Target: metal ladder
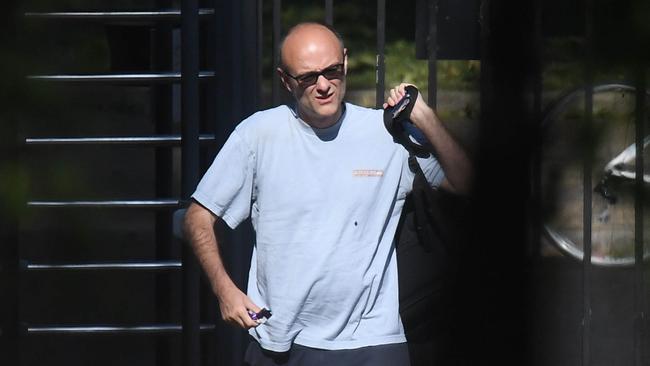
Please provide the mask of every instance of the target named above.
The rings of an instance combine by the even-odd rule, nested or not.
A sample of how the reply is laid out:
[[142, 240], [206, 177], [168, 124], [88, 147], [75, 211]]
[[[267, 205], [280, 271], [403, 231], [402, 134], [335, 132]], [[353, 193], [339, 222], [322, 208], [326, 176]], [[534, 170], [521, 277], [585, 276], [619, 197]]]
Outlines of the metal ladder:
[[[171, 149], [181, 147], [181, 197], [172, 198], [169, 183], [163, 183], [161, 188], [157, 177], [155, 199], [55, 200], [31, 200], [26, 203], [30, 210], [50, 211], [45, 214], [56, 214], [61, 210], [81, 210], [91, 216], [98, 210], [129, 210], [154, 211], [155, 215], [157, 260], [100, 261], [98, 262], [62, 263], [42, 262], [20, 257], [19, 276], [21, 280], [26, 276], [46, 276], [54, 272], [67, 273], [71, 276], [83, 276], [89, 273], [139, 273], [165, 274], [182, 272], [182, 289], [177, 289], [166, 295], [157, 290], [159, 300], [168, 303], [163, 297], [176, 293], [183, 296], [183, 322], [168, 322], [161, 320], [166, 314], [157, 314], [158, 322], [137, 324], [105, 324], [100, 321], [92, 324], [32, 324], [27, 320], [19, 319], [19, 337], [31, 339], [44, 335], [55, 336], [69, 336], [146, 335], [182, 335], [182, 363], [189, 365], [199, 364], [199, 332], [209, 332], [215, 329], [215, 324], [199, 324], [199, 270], [188, 247], [183, 244], [182, 259], [163, 258], [171, 256], [172, 230], [172, 211], [183, 207], [198, 180], [200, 155], [199, 144], [215, 142], [214, 134], [199, 134], [200, 117], [200, 82], [208, 85], [215, 75], [214, 71], [199, 71], [200, 58], [199, 47], [199, 22], [215, 21], [215, 9], [198, 9], [198, 0], [182, 1], [182, 9], [146, 11], [25, 12], [26, 22], [65, 22], [77, 24], [93, 23], [146, 26], [153, 30], [164, 27], [167, 36], [171, 35], [170, 30], [181, 28], [182, 68], [180, 72], [166, 69], [173, 65], [169, 62], [162, 62], [149, 72], [127, 73], [29, 75], [29, 83], [50, 83], [69, 84], [70, 89], [78, 85], [117, 85], [121, 87], [146, 86], [163, 102], [170, 102], [181, 109], [181, 134], [170, 133], [168, 123], [155, 120], [156, 134], [141, 136], [114, 136], [28, 137], [24, 139], [25, 148], [38, 154], [37, 146], [72, 149], [81, 145], [110, 149], [116, 146], [129, 146], [135, 149], [155, 148], [155, 163], [163, 174], [170, 174], [172, 161]], [[152, 117], [171, 120], [172, 106], [162, 106]], [[172, 96], [172, 85], [180, 84], [180, 95]], [[159, 63], [160, 53], [158, 49], [159, 54], [152, 56], [152, 64]], [[157, 364], [170, 363], [158, 355]], [[168, 355], [170, 350], [162, 350], [162, 355]], [[172, 51], [172, 47], [163, 47], [166, 52]], [[21, 294], [30, 289], [19, 288]], [[173, 55], [162, 55], [170, 60]], [[182, 216], [178, 213], [173, 215], [177, 219]], [[174, 225], [178, 226], [178, 220], [174, 220]]]

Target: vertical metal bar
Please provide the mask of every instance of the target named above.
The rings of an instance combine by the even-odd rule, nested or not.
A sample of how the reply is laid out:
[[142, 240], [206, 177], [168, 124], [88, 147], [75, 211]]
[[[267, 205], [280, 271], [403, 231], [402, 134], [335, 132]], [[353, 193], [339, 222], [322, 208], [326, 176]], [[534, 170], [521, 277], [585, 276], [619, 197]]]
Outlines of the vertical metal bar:
[[199, 44], [198, 39], [199, 35], [198, 20], [198, 0], [184, 0], [182, 10], [182, 68], [181, 72], [182, 78], [181, 84], [182, 132], [183, 175], [181, 185], [183, 198], [188, 198], [193, 192], [198, 181], [199, 175], [198, 159], [199, 155], [199, 81], [198, 77], [199, 69]]
[[[151, 103], [153, 122], [156, 134], [161, 135], [171, 134], [173, 122], [172, 109], [172, 85], [162, 84], [151, 87]], [[151, 44], [150, 65], [151, 71], [158, 72], [168, 71], [172, 69], [172, 28], [167, 24], [161, 24], [151, 30]], [[155, 170], [156, 178], [155, 185], [156, 197], [169, 197], [173, 196], [172, 187], [172, 151], [166, 147], [155, 148]], [[161, 260], [172, 258], [172, 218], [168, 212], [155, 212], [155, 245], [156, 259]], [[155, 280], [156, 292], [156, 318], [159, 323], [167, 322], [171, 316], [171, 299], [172, 289], [168, 276], [157, 276]], [[171, 354], [170, 339], [163, 337], [156, 337], [156, 365], [165, 366], [171, 364]], [[159, 9], [171, 8], [172, 4], [171, 0], [159, 0], [155, 3]]]
[[[511, 141], [526, 141], [530, 106], [526, 97], [530, 90], [527, 81], [530, 74], [532, 51], [530, 47], [532, 27], [528, 2], [482, 0], [481, 9], [480, 131], [475, 165], [477, 181], [472, 212], [481, 219], [472, 221], [484, 238], [499, 240], [499, 248], [488, 249], [474, 246], [460, 262], [469, 269], [463, 280], [475, 285], [471, 298], [478, 296], [492, 296], [495, 300], [486, 306], [469, 306], [464, 310], [468, 315], [475, 311], [479, 316], [469, 315], [471, 323], [466, 323], [480, 333], [486, 339], [469, 357], [467, 364], [490, 364], [503, 363], [523, 365], [531, 363], [524, 352], [531, 346], [521, 335], [528, 333], [526, 318], [530, 303], [525, 299], [534, 294], [528, 291], [531, 275], [523, 260], [525, 235], [525, 218], [520, 213], [526, 207], [525, 196], [528, 190], [528, 168], [529, 146]], [[508, 178], [496, 183], [492, 177], [494, 171], [488, 167], [498, 166], [505, 160], [509, 161], [508, 169], [513, 169]], [[512, 346], [508, 353], [495, 351], [504, 340]], [[497, 217], [493, 214], [496, 206], [505, 214]], [[507, 221], [509, 229], [504, 231], [498, 227]], [[509, 200], [500, 199], [503, 195], [512, 196]], [[485, 278], [485, 273], [490, 273], [490, 281]], [[482, 317], [490, 321], [481, 322]]]
[[[181, 99], [182, 133], [181, 160], [182, 164], [181, 193], [183, 198], [189, 198], [199, 179], [199, 78], [199, 33], [198, 0], [183, 0], [181, 8], [182, 25], [181, 44], [182, 53], [181, 76]], [[199, 315], [199, 269], [195, 258], [189, 246], [185, 245], [183, 251], [183, 332], [182, 340], [183, 348], [183, 363], [187, 366], [198, 366], [200, 358]]]
[[[17, 205], [11, 204], [12, 200], [8, 200], [9, 196], [4, 196], [7, 191], [3, 189], [2, 199], [3, 203], [0, 207], [0, 257], [0, 292], [2, 296], [0, 303], [0, 357], [4, 365], [21, 365], [21, 345], [22, 341], [19, 326], [21, 318], [21, 302], [24, 298], [21, 291], [24, 287], [19, 269], [19, 264], [21, 252], [20, 243], [20, 231], [21, 213], [26, 197], [10, 188], [11, 198], [21, 203]], [[14, 102], [4, 107], [3, 111], [8, 113], [3, 115], [2, 137], [0, 137], [0, 175], [6, 184], [9, 177], [19, 177], [27, 170], [26, 157], [22, 150], [23, 146], [17, 137], [22, 129], [19, 125], [17, 116], [22, 116], [17, 112], [30, 105], [26, 102], [29, 98], [17, 98]], [[14, 47], [18, 51], [20, 44], [28, 38], [23, 22], [16, 17], [7, 17], [9, 29], [15, 29], [17, 34], [22, 34], [24, 37], [13, 37], [5, 32], [0, 36], [0, 42], [10, 50], [8, 56], [19, 53], [13, 53]], [[22, 85], [19, 81], [22, 77], [21, 72], [25, 68], [20, 67], [14, 72], [6, 76], [3, 80], [3, 90], [9, 90], [14, 87]], [[9, 9], [3, 9], [10, 13], [25, 7], [12, 6], [14, 2], [8, 2]], [[27, 91], [17, 87], [15, 96], [23, 96]], [[6, 65], [19, 66], [12, 61]], [[4, 188], [13, 186], [10, 184]]]
[[543, 62], [542, 14], [542, 0], [534, 0], [533, 5], [533, 19], [534, 23], [533, 30], [534, 47], [533, 62], [533, 110], [532, 127], [533, 145], [531, 153], [531, 200], [530, 235], [529, 239], [530, 243], [530, 251], [529, 256], [533, 259], [538, 259], [540, 252], [542, 231], [541, 228], [542, 223], [541, 210], [541, 153], [542, 146], [541, 142], [542, 128], [541, 124], [542, 116], [542, 97], [543, 89], [542, 78]]
[[[256, 74], [249, 71], [257, 69], [256, 47], [260, 47], [256, 38], [258, 24], [255, 18], [257, 11], [257, 0], [243, 0], [238, 2], [228, 2], [233, 25], [230, 29], [230, 37], [232, 44], [232, 76], [231, 93], [227, 98], [232, 102], [230, 107], [233, 111], [232, 119], [227, 122], [234, 124], [259, 109], [259, 104], [256, 91], [261, 83]], [[246, 277], [250, 264], [251, 253], [253, 240], [252, 236], [241, 234], [250, 232], [249, 227], [244, 226], [233, 232], [229, 233], [225, 240], [232, 245], [222, 247], [224, 259], [230, 266], [230, 274], [237, 287], [246, 288]], [[230, 354], [224, 355], [224, 365], [242, 365], [242, 357], [248, 342], [246, 334], [233, 328], [223, 331], [221, 337], [229, 337], [220, 340], [220, 347]], [[230, 348], [224, 348], [221, 344], [225, 344]]]
[[582, 365], [587, 366], [591, 364], [591, 323], [592, 319], [591, 296], [592, 278], [591, 274], [592, 236], [592, 160], [593, 140], [591, 131], [593, 116], [593, 67], [592, 63], [593, 45], [593, 0], [585, 0], [585, 72], [584, 76], [585, 82], [584, 127], [585, 141], [583, 149], [583, 260], [583, 311], [582, 346]]
[[[15, 208], [6, 207], [9, 211], [0, 224], [0, 244], [0, 290], [3, 295], [3, 300], [0, 304], [0, 353], [3, 363], [10, 365], [20, 365], [21, 335], [19, 331], [21, 291], [21, 277], [19, 269], [19, 261], [20, 255], [18, 225], [19, 219]], [[3, 157], [13, 157], [17, 156], [11, 148], [2, 148]], [[11, 124], [9, 128], [9, 136], [13, 136]], [[13, 164], [6, 164], [4, 168], [9, 168]], [[21, 159], [16, 158], [15, 162], [21, 163]], [[0, 158], [0, 162], [5, 162], [4, 158]], [[24, 166], [20, 164], [15, 166]]]
[[[21, 352], [22, 336], [20, 332], [21, 310], [21, 303], [25, 298], [21, 289], [25, 288], [19, 266], [21, 254], [20, 237], [20, 225], [23, 207], [26, 197], [9, 184], [10, 192], [18, 204], [11, 204], [11, 200], [3, 200], [4, 203], [0, 209], [0, 252], [0, 291], [2, 298], [0, 302], [0, 358], [3, 364], [10, 365], [21, 365]], [[8, 177], [21, 177], [26, 171], [26, 155], [23, 151], [23, 146], [19, 141], [19, 124], [9, 118], [3, 125], [0, 147], [0, 174], [6, 182]], [[16, 80], [20, 77], [10, 75], [4, 81], [8, 87], [19, 85]], [[28, 106], [23, 100], [8, 108], [12, 112]], [[12, 38], [7, 39], [9, 47], [18, 46], [18, 42], [14, 43]], [[17, 22], [9, 25], [18, 26]]]
[[325, 0], [325, 23], [329, 25], [333, 25], [333, 0]]
[[431, 108], [435, 109], [437, 106], [437, 51], [438, 44], [437, 39], [437, 24], [438, 0], [430, 0], [428, 3], [429, 25], [427, 46], [428, 50], [428, 103]]
[[260, 105], [260, 99], [258, 98], [261, 81], [257, 73], [251, 73], [250, 70], [258, 70], [258, 50], [262, 45], [258, 43], [257, 28], [260, 25], [257, 18], [258, 10], [258, 0], [248, 0], [240, 2], [240, 6], [242, 14], [242, 24], [244, 31], [242, 32], [243, 40], [243, 62], [244, 72], [242, 80], [250, 95], [256, 97], [252, 98], [245, 98], [244, 103], [244, 109], [246, 116], [258, 109]]
[[[214, 9], [214, 13], [208, 22], [201, 24], [206, 28], [201, 28], [202, 44], [205, 48], [203, 55], [206, 61], [206, 68], [214, 71], [216, 77], [202, 84], [204, 92], [202, 96], [203, 113], [201, 117], [203, 132], [215, 134], [216, 142], [200, 149], [200, 160], [199, 164], [201, 171], [210, 163], [217, 146], [218, 137], [217, 126], [225, 116], [224, 110], [218, 108], [219, 83], [221, 78], [219, 74], [223, 66], [218, 54], [222, 52], [227, 52], [227, 46], [222, 38], [218, 36], [218, 25], [222, 21], [217, 17], [223, 13], [217, 13], [219, 0], [209, 0], [205, 5]], [[220, 317], [218, 310], [218, 303], [210, 287], [207, 283], [207, 278], [202, 277], [200, 292], [201, 323], [215, 325], [213, 330], [202, 333], [201, 342], [202, 366], [215, 366], [219, 364], [217, 360], [220, 350], [215, 345], [217, 341], [217, 324]]]
[[263, 25], [263, 0], [257, 0], [256, 6], [257, 32], [257, 37], [256, 56], [257, 60], [256, 64], [257, 68], [257, 74], [258, 86], [257, 90], [259, 106], [265, 105], [263, 94], [263, 89], [262, 85], [263, 79], [263, 44], [264, 46], [263, 37], [264, 32]]
[[636, 317], [635, 322], [635, 366], [642, 366], [644, 361], [646, 328], [646, 299], [644, 279], [644, 230], [643, 226], [644, 220], [644, 154], [643, 156], [645, 133], [645, 126], [646, 78], [645, 71], [643, 66], [638, 66], [636, 78], [636, 102], [635, 141], [636, 147], [635, 176], [635, 278], [634, 296]]
[[[235, 112], [239, 98], [235, 90], [241, 83], [234, 81], [239, 79], [236, 73], [236, 64], [234, 60], [238, 57], [235, 53], [235, 46], [240, 35], [239, 29], [235, 26], [237, 21], [233, 7], [234, 2], [215, 0], [215, 20], [213, 25], [215, 32], [215, 42], [210, 51], [214, 55], [215, 63], [215, 76], [216, 74], [214, 97], [211, 101], [216, 111], [213, 123], [217, 140], [215, 151], [224, 144], [232, 129], [232, 125], [235, 121]], [[226, 365], [235, 364], [228, 360], [231, 351], [232, 335], [228, 332], [231, 328], [223, 323], [218, 315], [216, 320], [214, 361], [216, 365]]]
[[381, 108], [384, 101], [385, 77], [385, 10], [386, 12], [385, 0], [377, 0], [377, 45], [376, 68], [376, 108]]
[[272, 13], [273, 21], [273, 65], [272, 88], [272, 100], [274, 107], [280, 103], [280, 80], [276, 73], [277, 68], [280, 67], [280, 53], [281, 29], [281, 0], [273, 0], [273, 15]]

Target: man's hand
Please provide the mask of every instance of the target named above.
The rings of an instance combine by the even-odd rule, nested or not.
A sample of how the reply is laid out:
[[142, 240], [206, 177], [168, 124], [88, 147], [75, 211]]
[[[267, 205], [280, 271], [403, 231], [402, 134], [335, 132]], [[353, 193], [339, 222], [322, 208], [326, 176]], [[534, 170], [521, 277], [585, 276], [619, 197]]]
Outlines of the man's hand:
[[[447, 131], [444, 125], [438, 117], [434, 110], [427, 105], [422, 98], [421, 93], [419, 93], [410, 115], [410, 120], [424, 135], [431, 145], [445, 173], [445, 177], [440, 186], [446, 190], [460, 194], [468, 194], [471, 190], [473, 170], [472, 164], [464, 150]], [[403, 98], [406, 93], [405, 88], [411, 84], [403, 83], [390, 90], [386, 103], [383, 104], [384, 108], [395, 105]]]
[[192, 203], [186, 212], [184, 226], [184, 233], [205, 272], [213, 290], [219, 301], [222, 318], [229, 323], [247, 329], [259, 324], [250, 318], [248, 311], [260, 312], [260, 308], [251, 301], [234, 283], [226, 271], [219, 250], [219, 244], [214, 229], [214, 225], [217, 219], [209, 210], [196, 203]]
[[249, 316], [249, 311], [258, 313], [262, 309], [254, 304], [247, 295], [246, 295], [235, 286], [225, 289], [220, 290], [218, 295], [220, 311], [221, 311], [222, 319], [228, 323], [247, 329], [258, 326], [260, 324]]
[[[438, 121], [434, 111], [426, 104], [422, 98], [421, 93], [419, 93], [410, 115], [410, 119], [416, 127], [423, 131], [426, 129], [430, 128], [430, 123]], [[390, 106], [394, 106], [403, 98], [406, 93], [405, 88], [413, 84], [402, 83], [401, 84], [393, 88], [389, 91], [389, 96], [383, 105], [384, 109]]]

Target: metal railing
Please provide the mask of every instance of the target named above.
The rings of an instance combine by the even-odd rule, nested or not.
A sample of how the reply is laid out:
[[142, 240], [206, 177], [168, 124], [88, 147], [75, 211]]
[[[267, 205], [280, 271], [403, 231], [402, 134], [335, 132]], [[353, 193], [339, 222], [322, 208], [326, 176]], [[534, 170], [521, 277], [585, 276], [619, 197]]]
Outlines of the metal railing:
[[[24, 15], [29, 18], [45, 20], [55, 20], [59, 21], [64, 20], [89, 22], [93, 21], [100, 22], [104, 24], [114, 22], [124, 23], [126, 22], [139, 24], [145, 22], [149, 24], [157, 22], [175, 22], [177, 23], [181, 21], [182, 15], [180, 10], [163, 10], [159, 11], [107, 11], [77, 12], [28, 12]], [[203, 19], [208, 19], [214, 16], [214, 9], [209, 9], [203, 8], [199, 10], [199, 17]]]
[[[171, 210], [183, 208], [198, 181], [200, 160], [199, 152], [200, 144], [215, 144], [215, 134], [199, 134], [201, 101], [199, 83], [213, 82], [215, 71], [199, 71], [200, 56], [199, 23], [213, 21], [216, 15], [214, 9], [200, 9], [196, 0], [182, 1], [182, 9], [154, 11], [62, 12], [28, 12], [24, 14], [26, 21], [68, 22], [78, 24], [86, 23], [144, 25], [154, 28], [160, 27], [180, 26], [182, 39], [181, 46], [182, 67], [180, 72], [167, 70], [133, 73], [35, 75], [26, 76], [29, 82], [36, 83], [64, 83], [72, 86], [91, 83], [120, 85], [125, 87], [134, 86], [164, 87], [180, 83], [181, 96], [182, 130], [180, 135], [164, 134], [143, 136], [63, 137], [29, 137], [24, 140], [25, 146], [66, 146], [70, 145], [154, 147], [157, 156], [168, 160], [163, 164], [171, 164], [170, 155], [161, 150], [180, 146], [182, 159], [181, 174], [181, 197], [127, 200], [34, 200], [26, 203], [28, 208], [53, 210], [72, 209], [142, 209], [163, 212], [163, 216], [157, 215], [157, 225], [171, 222]], [[63, 325], [29, 324], [19, 319], [21, 335], [27, 337], [42, 335], [86, 336], [111, 334], [116, 335], [169, 335], [180, 334], [182, 338], [182, 357], [184, 365], [198, 365], [200, 358], [200, 333], [213, 333], [216, 324], [200, 324], [199, 287], [200, 280], [198, 267], [188, 246], [184, 246], [182, 260], [136, 260], [116, 262], [58, 263], [35, 262], [19, 257], [19, 270], [24, 273], [31, 273], [35, 276], [53, 272], [73, 273], [94, 272], [134, 272], [159, 273], [182, 272], [183, 311], [182, 324], [159, 323], [155, 324], [112, 324]], [[173, 228], [167, 227], [157, 231], [171, 237]], [[159, 357], [160, 364], [167, 364], [171, 361]], [[164, 109], [171, 110], [171, 105], [164, 105]], [[167, 54], [164, 58], [171, 59], [173, 55]], [[161, 177], [166, 180], [172, 177]]]
[[[246, 0], [239, 3], [215, 2], [215, 9], [200, 9], [197, 0], [182, 1], [182, 9], [144, 12], [67, 12], [25, 13], [26, 17], [35, 21], [51, 21], [149, 24], [180, 23], [182, 28], [182, 69], [180, 73], [169, 70], [141, 73], [34, 75], [27, 77], [32, 82], [79, 84], [96, 83], [122, 85], [162, 85], [181, 84], [182, 130], [180, 136], [164, 133], [148, 136], [84, 137], [30, 137], [24, 140], [27, 146], [104, 145], [150, 146], [157, 148], [181, 147], [182, 165], [181, 197], [162, 199], [86, 201], [27, 201], [29, 208], [49, 209], [72, 208], [80, 209], [97, 208], [171, 210], [182, 207], [188, 200], [200, 176], [201, 166], [200, 143], [217, 145], [231, 128], [229, 126], [259, 105], [262, 79], [262, 0]], [[205, 350], [200, 350], [200, 333], [215, 330], [214, 324], [200, 324], [199, 270], [189, 249], [185, 245], [181, 261], [94, 263], [35, 263], [22, 260], [21, 271], [38, 273], [52, 271], [150, 271], [156, 272], [183, 271], [183, 324], [58, 326], [27, 325], [21, 330], [25, 334], [183, 334], [183, 362], [187, 365], [198, 365]], [[636, 136], [635, 267], [634, 277], [635, 305], [635, 358], [637, 366], [643, 364], [647, 345], [647, 307], [645, 291], [643, 256], [643, 145], [645, 113], [646, 75], [640, 70], [637, 76]], [[582, 261], [582, 319], [581, 360], [583, 365], [592, 364], [592, 244], [591, 240], [592, 202], [591, 161], [586, 153], [583, 162], [583, 223], [584, 255]], [[428, 104], [435, 108], [437, 101], [437, 74], [439, 38], [445, 35], [438, 33], [439, 5], [437, 0], [417, 1], [427, 13]], [[593, 118], [593, 0], [587, 0], [585, 15], [585, 86], [584, 124], [589, 128]], [[382, 107], [385, 88], [386, 0], [376, 0], [376, 65], [375, 106]], [[200, 21], [223, 22], [212, 28], [217, 35], [210, 42], [217, 49], [208, 56], [221, 65], [219, 70], [200, 70]], [[272, 0], [272, 43], [273, 69], [278, 67], [277, 58], [279, 42], [283, 31], [281, 22], [282, 0]], [[205, 111], [210, 123], [219, 124], [217, 134], [200, 134], [201, 116], [201, 88], [208, 84], [209, 100], [215, 104], [213, 109]], [[535, 1], [536, 57], [541, 58], [541, 1]], [[541, 111], [541, 78], [542, 62], [540, 58], [535, 77], [534, 107], [537, 116]], [[324, 0], [324, 22], [335, 25], [334, 0]], [[280, 104], [282, 90], [278, 78], [272, 78], [272, 104]], [[533, 195], [539, 194], [538, 177], [533, 177]], [[228, 349], [217, 344], [218, 352], [235, 352], [241, 348]], [[483, 103], [489, 103], [492, 96], [482, 90]], [[486, 17], [482, 26], [489, 27], [490, 18]], [[258, 69], [248, 73], [250, 64]], [[246, 269], [234, 268], [240, 273]], [[239, 32], [248, 28], [249, 33]]]
[[[173, 82], [178, 83], [182, 83], [181, 73], [173, 72], [168, 72], [164, 73], [110, 74], [68, 75], [32, 75], [27, 77], [32, 80], [77, 83], [105, 83], [128, 84], [138, 85], [139, 84], [164, 83]], [[214, 77], [214, 72], [203, 71], [197, 76], [203, 80]]]

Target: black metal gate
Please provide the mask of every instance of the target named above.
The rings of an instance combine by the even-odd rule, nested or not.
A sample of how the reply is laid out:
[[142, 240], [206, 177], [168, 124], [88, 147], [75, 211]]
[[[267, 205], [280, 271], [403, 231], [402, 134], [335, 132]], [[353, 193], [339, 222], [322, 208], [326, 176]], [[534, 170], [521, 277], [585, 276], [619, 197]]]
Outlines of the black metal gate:
[[[48, 23], [44, 28], [77, 27], [78, 32], [102, 26], [107, 34], [110, 69], [100, 73], [61, 73], [27, 76], [32, 90], [52, 88], [59, 92], [74, 88], [86, 90], [108, 88], [125, 90], [125, 95], [138, 96], [128, 90], [139, 90], [149, 101], [148, 119], [133, 121], [152, 128], [126, 127], [127, 131], [150, 130], [131, 137], [117, 127], [109, 128], [109, 136], [81, 136], [68, 128], [54, 114], [41, 116], [52, 124], [61, 123], [60, 130], [73, 136], [39, 137], [28, 136], [24, 139], [23, 162], [31, 158], [40, 161], [38, 154], [56, 154], [63, 149], [82, 160], [99, 151], [90, 165], [74, 167], [107, 177], [97, 165], [127, 165], [135, 160], [136, 167], [114, 171], [132, 181], [123, 190], [90, 200], [83, 197], [31, 199], [27, 202], [29, 214], [44, 223], [39, 229], [24, 228], [14, 243], [19, 266], [13, 267], [18, 284], [15, 288], [17, 315], [16, 329], [6, 329], [19, 340], [5, 353], [12, 364], [46, 363], [45, 357], [53, 348], [61, 350], [50, 354], [52, 363], [116, 363], [121, 357], [112, 358], [100, 352], [93, 361], [85, 361], [89, 352], [71, 345], [86, 344], [93, 352], [99, 349], [97, 343], [115, 346], [129, 354], [126, 344], [133, 343], [132, 354], [121, 359], [126, 363], [140, 363], [155, 360], [155, 364], [173, 364], [182, 359], [184, 364], [199, 364], [199, 332], [214, 332], [214, 322], [199, 325], [199, 271], [191, 253], [173, 234], [179, 222], [173, 211], [182, 207], [198, 182], [200, 158], [199, 144], [215, 141], [214, 125], [206, 128], [213, 133], [199, 133], [200, 126], [206, 130], [205, 91], [214, 88], [214, 63], [207, 65], [210, 71], [200, 71], [201, 60], [199, 38], [201, 22], [204, 30], [201, 40], [205, 46], [211, 44], [203, 37], [215, 34], [209, 25], [215, 23], [215, 7], [199, 9], [197, 1], [182, 1], [182, 9], [172, 9], [172, 1], [158, 1], [158, 9], [147, 11], [27, 11], [24, 15], [27, 29], [37, 23]], [[115, 251], [82, 249], [86, 253], [101, 252], [111, 258], [126, 257], [121, 260], [91, 260], [52, 255], [56, 260], [45, 258], [32, 248], [41, 248], [48, 242], [66, 252], [65, 240], [57, 240], [73, 230], [93, 230], [93, 226], [69, 228], [55, 217], [75, 218], [71, 225], [80, 225], [79, 216], [107, 218], [98, 231], [87, 237], [98, 239], [82, 243], [89, 248], [95, 245], [113, 246]], [[147, 217], [130, 230], [145, 231], [148, 235], [134, 233], [116, 236], [119, 240], [135, 239], [125, 245], [100, 238], [106, 232], [121, 232], [126, 224], [116, 217]], [[174, 180], [174, 160], [180, 155], [180, 193]], [[103, 303], [83, 302], [86, 307], [78, 305], [84, 295], [66, 297], [71, 291], [82, 293]], [[58, 289], [38, 289], [38, 283], [45, 283]], [[144, 175], [155, 174], [155, 182], [150, 185]], [[145, 172], [139, 172], [143, 159], [149, 166]], [[112, 312], [123, 315], [130, 320], [119, 320], [120, 316], [106, 316]], [[177, 350], [179, 336], [182, 340], [182, 355]], [[149, 300], [137, 296], [138, 292], [146, 293]], [[103, 285], [109, 293], [99, 297]], [[108, 157], [115, 160], [104, 163], [100, 159]], [[59, 229], [50, 227], [48, 222], [57, 223]], [[184, 301], [178, 302], [181, 287]], [[118, 310], [135, 306], [135, 311]], [[122, 288], [117, 288], [114, 281], [122, 282]], [[210, 48], [202, 52], [204, 60]], [[180, 122], [175, 115], [180, 108]], [[45, 303], [55, 310], [44, 309]], [[111, 177], [119, 182], [124, 177]], [[79, 312], [71, 315], [66, 309]], [[182, 272], [182, 287], [179, 281]]]
[[[109, 358], [106, 363], [204, 364], [239, 365], [247, 337], [219, 322], [217, 306], [208, 288], [202, 288], [198, 266], [178, 235], [179, 211], [187, 201], [203, 171], [236, 123], [262, 105], [263, 57], [269, 51], [277, 68], [278, 43], [282, 33], [282, 0], [273, 0], [270, 16], [263, 14], [263, 0], [225, 1], [180, 1], [159, 0], [155, 11], [87, 11], [25, 10], [25, 24], [45, 24], [49, 27], [106, 27], [111, 69], [101, 73], [52, 73], [27, 76], [29, 85], [35, 91], [55, 85], [58, 91], [91, 86], [146, 90], [150, 102], [149, 129], [127, 128], [141, 133], [127, 135], [116, 127], [107, 135], [92, 136], [76, 133], [52, 116], [43, 113], [42, 117], [60, 125], [64, 138], [50, 125], [21, 140], [22, 147], [13, 150], [22, 165], [65, 150], [82, 160], [106, 148], [92, 164], [81, 165], [107, 179], [106, 169], [128, 163], [130, 154], [142, 154], [149, 170], [136, 173], [140, 166], [115, 173], [133, 177], [124, 187], [137, 187], [133, 192], [102, 190], [108, 197], [85, 198], [70, 195], [29, 198], [24, 212], [7, 217], [2, 267], [4, 292], [10, 294], [2, 324], [2, 358], [14, 364], [48, 363], [43, 359], [52, 349], [60, 350], [52, 363], [75, 363], [75, 349], [61, 350], [66, 338], [95, 350], [106, 344], [147, 351], [131, 359]], [[477, 159], [478, 175], [474, 204], [474, 247], [461, 266], [469, 292], [461, 297], [468, 302], [466, 349], [470, 362], [492, 361], [530, 363], [531, 346], [525, 339], [531, 323], [530, 286], [535, 287], [531, 273], [540, 263], [539, 253], [541, 229], [539, 168], [542, 109], [543, 31], [544, 7], [542, 1], [466, 1], [416, 0], [414, 25], [419, 56], [428, 59], [428, 105], [437, 106], [438, 60], [481, 57], [481, 128]], [[635, 73], [637, 99], [636, 130], [636, 182], [634, 295], [634, 365], [648, 364], [648, 298], [643, 259], [643, 139], [645, 135], [647, 62], [640, 61]], [[66, 244], [66, 218], [77, 226], [85, 215], [92, 222], [84, 239], [97, 237], [106, 231], [92, 232], [100, 221], [118, 231], [134, 217], [148, 217], [150, 243], [128, 255], [129, 245], [115, 245], [122, 253], [111, 252], [109, 241], [83, 242], [85, 246], [109, 245], [99, 252], [122, 260], [84, 259], [85, 248], [68, 259], [51, 248], [41, 253], [35, 248]], [[591, 232], [591, 162], [585, 154], [583, 233], [585, 253], [581, 271], [582, 320], [577, 321], [581, 337], [572, 347], [579, 349], [582, 365], [594, 364], [593, 354]], [[594, 0], [586, 0], [583, 14], [585, 123], [588, 127], [593, 117], [594, 49]], [[224, 233], [231, 249], [224, 250], [235, 282], [244, 287], [252, 239], [249, 227]], [[376, 12], [376, 107], [382, 107], [385, 87], [386, 0], [377, 0], [369, 11]], [[74, 290], [88, 292], [116, 307], [127, 307], [131, 295], [138, 310], [124, 313], [89, 303], [74, 304], [51, 288], [66, 282], [76, 283]], [[455, 13], [471, 13], [469, 38], [452, 42], [478, 45], [461, 51], [448, 51]], [[60, 307], [89, 312], [86, 316], [57, 316], [46, 308], [57, 301], [67, 304]], [[324, 0], [324, 22], [336, 26], [334, 0]], [[263, 24], [269, 19], [273, 33], [271, 50], [263, 49]], [[274, 106], [282, 101], [279, 80], [273, 78], [271, 99]], [[96, 294], [99, 286], [107, 286], [107, 293], [123, 289], [125, 293], [103, 297]], [[112, 312], [131, 320], [106, 322], [102, 317]], [[503, 160], [510, 162], [499, 180], [493, 178]], [[153, 177], [148, 190], [138, 186], [145, 175]], [[146, 67], [131, 71], [137, 53]], [[106, 156], [121, 156], [121, 161], [101, 162]], [[38, 233], [23, 225], [41, 223]], [[142, 52], [135, 43], [136, 39], [146, 43]], [[128, 154], [113, 152], [118, 149], [130, 149]], [[147, 321], [132, 319], [139, 314]], [[501, 344], [509, 345], [505, 354]]]

